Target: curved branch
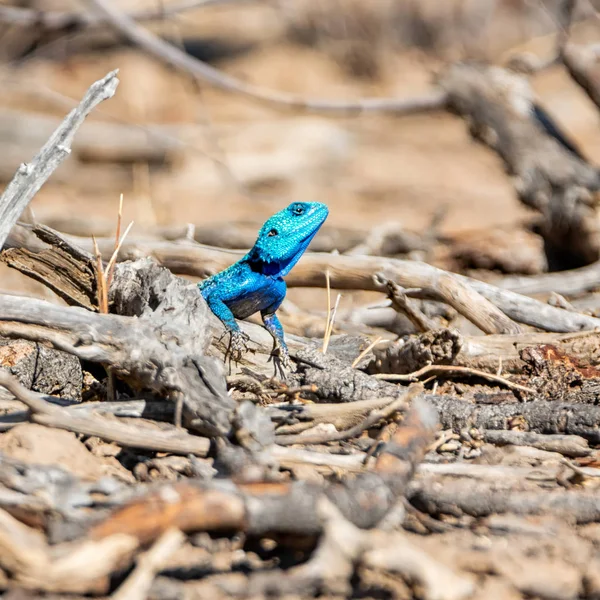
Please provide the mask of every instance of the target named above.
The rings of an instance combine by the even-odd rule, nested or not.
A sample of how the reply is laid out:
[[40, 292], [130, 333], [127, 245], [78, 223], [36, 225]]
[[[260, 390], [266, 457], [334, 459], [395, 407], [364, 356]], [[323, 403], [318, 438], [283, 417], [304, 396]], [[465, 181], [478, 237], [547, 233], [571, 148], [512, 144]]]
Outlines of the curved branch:
[[409, 114], [440, 109], [446, 106], [447, 94], [441, 90], [432, 90], [429, 94], [419, 97], [403, 99], [387, 98], [367, 98], [349, 102], [302, 98], [288, 93], [269, 90], [252, 84], [248, 84], [222, 72], [191, 56], [140, 26], [129, 16], [118, 11], [109, 0], [87, 0], [113, 27], [131, 42], [155, 57], [219, 89], [244, 96], [278, 108], [285, 108], [308, 112], [333, 113], [387, 112], [397, 114]]
[[[86, 12], [43, 11], [34, 9], [11, 6], [0, 6], [0, 22], [21, 26], [40, 26], [47, 30], [59, 30], [73, 27], [94, 28], [107, 25], [108, 21], [101, 16]], [[201, 7], [239, 2], [241, 0], [182, 0], [167, 5], [154, 8], [141, 9], [130, 13], [129, 17], [136, 21], [149, 21], [166, 18]]]

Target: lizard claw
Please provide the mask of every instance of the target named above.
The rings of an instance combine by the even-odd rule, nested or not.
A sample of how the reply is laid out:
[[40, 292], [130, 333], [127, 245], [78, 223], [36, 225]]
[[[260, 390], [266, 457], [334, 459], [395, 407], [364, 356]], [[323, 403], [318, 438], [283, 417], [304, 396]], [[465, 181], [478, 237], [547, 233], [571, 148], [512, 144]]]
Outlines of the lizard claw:
[[290, 358], [289, 353], [287, 348], [283, 346], [279, 346], [279, 356], [282, 366], [286, 369], [290, 371], [292, 367], [292, 363]]
[[280, 379], [284, 380], [286, 379], [285, 370], [291, 371], [292, 367], [292, 363], [290, 359], [289, 353], [286, 345], [275, 341], [274, 349], [273, 350], [277, 353], [272, 353], [269, 361], [273, 358], [276, 370], [278, 367]]
[[245, 333], [241, 331], [231, 331], [230, 338], [229, 350], [230, 354], [232, 360], [236, 361], [236, 362], [240, 360], [244, 352], [248, 351], [248, 346], [247, 342], [250, 340], [249, 336]]
[[226, 335], [230, 335], [229, 343], [225, 355], [225, 362], [229, 358], [230, 361], [239, 362], [244, 352], [248, 351], [248, 345], [247, 343], [250, 339], [248, 335], [241, 331], [232, 330], [228, 331], [226, 330], [219, 340], [220, 343]]

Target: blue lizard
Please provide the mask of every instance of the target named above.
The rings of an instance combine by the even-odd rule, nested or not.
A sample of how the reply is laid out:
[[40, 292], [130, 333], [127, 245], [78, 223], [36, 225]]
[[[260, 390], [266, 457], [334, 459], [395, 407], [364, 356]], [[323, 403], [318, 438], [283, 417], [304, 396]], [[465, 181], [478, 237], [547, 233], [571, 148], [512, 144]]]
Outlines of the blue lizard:
[[238, 359], [246, 347], [248, 336], [241, 331], [235, 318], [243, 319], [259, 311], [265, 327], [272, 336], [283, 365], [289, 366], [289, 355], [282, 326], [276, 313], [286, 294], [286, 284], [282, 277], [288, 274], [300, 258], [330, 212], [325, 204], [313, 202], [296, 202], [274, 215], [265, 222], [252, 249], [240, 260], [223, 271], [208, 278], [199, 284], [200, 292], [212, 311], [221, 321], [231, 336], [230, 348], [232, 357]]

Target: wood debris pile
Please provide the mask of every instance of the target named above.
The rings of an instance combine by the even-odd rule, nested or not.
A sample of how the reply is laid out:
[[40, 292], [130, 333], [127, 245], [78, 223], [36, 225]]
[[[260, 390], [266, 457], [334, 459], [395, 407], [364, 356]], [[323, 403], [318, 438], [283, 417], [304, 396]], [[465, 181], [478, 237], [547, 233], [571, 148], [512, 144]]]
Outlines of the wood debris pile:
[[[238, 364], [227, 361], [227, 335], [187, 276], [204, 277], [228, 266], [254, 241], [254, 226], [232, 221], [223, 228], [173, 226], [121, 232], [120, 217], [115, 238], [70, 219], [45, 224], [17, 222], [35, 194], [66, 157], [87, 114], [118, 90], [116, 71], [95, 82], [30, 163], [22, 165], [0, 199], [0, 261], [53, 291], [62, 303], [0, 292], [0, 590], [26, 589], [34, 597], [194, 598], [345, 597], [441, 600], [542, 598], [553, 599], [600, 598], [600, 341], [597, 290], [600, 286], [600, 220], [597, 213], [598, 169], [567, 139], [533, 95], [528, 77], [549, 65], [515, 62], [508, 68], [455, 61], [440, 72], [430, 95], [409, 101], [312, 102], [287, 94], [279, 95], [226, 76], [141, 27], [146, 14], [125, 15], [106, 0], [93, 0], [100, 18], [142, 49], [220, 87], [266, 104], [330, 112], [354, 110], [409, 113], [435, 109], [452, 111], [467, 123], [472, 135], [501, 157], [519, 199], [536, 213], [536, 225], [526, 232], [495, 231], [491, 243], [481, 232], [450, 240], [439, 233], [440, 214], [420, 233], [391, 223], [369, 231], [326, 228], [287, 279], [289, 287], [372, 291], [387, 296], [386, 307], [339, 308], [334, 316], [310, 314], [291, 304], [282, 306], [293, 368], [285, 374], [272, 353], [271, 335], [251, 321], [240, 324], [251, 345]], [[561, 65], [599, 107], [600, 83], [595, 48], [574, 45], [562, 34], [551, 62]], [[565, 33], [576, 3], [564, 2]], [[46, 17], [50, 30], [64, 19], [58, 13]], [[98, 22], [84, 20], [76, 26], [95, 28]]]

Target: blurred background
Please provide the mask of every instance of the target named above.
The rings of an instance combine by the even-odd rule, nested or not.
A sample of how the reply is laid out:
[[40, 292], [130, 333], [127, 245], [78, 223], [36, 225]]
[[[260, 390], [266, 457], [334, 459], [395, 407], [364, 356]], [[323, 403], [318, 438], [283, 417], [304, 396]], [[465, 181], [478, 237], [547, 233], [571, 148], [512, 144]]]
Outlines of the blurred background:
[[[121, 82], [115, 97], [96, 109], [76, 136], [73, 153], [38, 194], [24, 219], [34, 219], [64, 232], [88, 237], [113, 235], [120, 193], [124, 196], [124, 223], [135, 222], [131, 235], [178, 239], [195, 228], [199, 241], [244, 248], [263, 220], [292, 201], [304, 199], [326, 202], [331, 210], [325, 231], [334, 232], [347, 248], [378, 227], [395, 223], [410, 235], [423, 236], [435, 226], [437, 243], [396, 249], [389, 254], [413, 257], [464, 273], [484, 266], [505, 272], [537, 273], [546, 269], [541, 241], [527, 225], [533, 214], [521, 203], [498, 155], [472, 140], [464, 121], [444, 111], [398, 116], [372, 113], [335, 117], [278, 110], [237, 94], [222, 92], [153, 58], [124, 40], [100, 15], [93, 2], [70, 0], [25, 0], [0, 3], [0, 178], [5, 186], [20, 163], [31, 158], [92, 82], [118, 67]], [[512, 55], [527, 53], [546, 59], [553, 54], [563, 3], [558, 0], [348, 0], [111, 0], [112, 6], [191, 55], [245, 82], [303, 97], [351, 101], [368, 97], [410, 98], [430, 93], [439, 69], [453, 61], [472, 59], [504, 65]], [[539, 71], [530, 81], [543, 106], [595, 165], [600, 159], [597, 109], [559, 64]], [[600, 39], [596, 2], [578, 2], [571, 38], [588, 43]], [[31, 291], [47, 298], [51, 293], [0, 265], [0, 289]], [[489, 251], [490, 241], [495, 250], [518, 245], [525, 258], [508, 267], [493, 257], [486, 262], [472, 257]], [[317, 292], [321, 308], [323, 291], [293, 290], [289, 299], [301, 302]], [[210, 238], [234, 223], [248, 235]]]

